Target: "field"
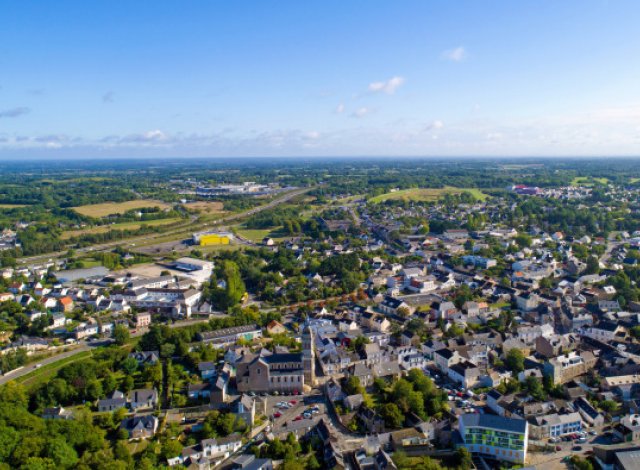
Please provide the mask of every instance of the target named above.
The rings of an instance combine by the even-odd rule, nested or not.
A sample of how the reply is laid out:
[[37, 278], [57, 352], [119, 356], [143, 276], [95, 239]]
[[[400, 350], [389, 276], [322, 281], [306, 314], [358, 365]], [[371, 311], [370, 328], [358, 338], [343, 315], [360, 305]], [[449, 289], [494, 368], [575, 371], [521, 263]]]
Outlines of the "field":
[[103, 203], [74, 207], [73, 209], [80, 214], [91, 217], [99, 218], [114, 214], [122, 214], [130, 210], [135, 209], [154, 207], [158, 207], [162, 209], [168, 208], [171, 206], [158, 200], [140, 199], [142, 200], [137, 200], [115, 203]]
[[269, 237], [276, 240], [284, 238], [279, 228], [271, 229], [244, 229], [240, 228], [236, 230], [237, 234], [242, 237], [256, 243], [260, 243], [265, 237]]
[[63, 232], [60, 239], [67, 239], [86, 234], [92, 234], [105, 233], [114, 230], [138, 230], [142, 225], [153, 226], [159, 226], [172, 224], [181, 220], [178, 218], [170, 218], [166, 219], [160, 219], [141, 222], [129, 222], [107, 225], [92, 227], [86, 229], [72, 230]]
[[369, 202], [374, 203], [379, 203], [388, 200], [401, 200], [424, 201], [436, 201], [446, 194], [460, 194], [464, 192], [470, 192], [477, 200], [485, 200], [488, 196], [478, 189], [474, 188], [462, 188], [448, 187], [441, 188], [412, 188], [383, 194], [369, 199]]
[[218, 201], [198, 201], [194, 202], [190, 202], [183, 205], [190, 210], [194, 210], [206, 214], [210, 214], [223, 212], [223, 203]]
[[0, 209], [9, 209], [25, 207], [27, 206], [24, 204], [0, 204]]
[[593, 185], [593, 181], [597, 182], [601, 184], [606, 184], [609, 182], [608, 178], [602, 177], [598, 178], [594, 177], [575, 177], [571, 182], [571, 186], [576, 186], [580, 185], [585, 186], [589, 186]]

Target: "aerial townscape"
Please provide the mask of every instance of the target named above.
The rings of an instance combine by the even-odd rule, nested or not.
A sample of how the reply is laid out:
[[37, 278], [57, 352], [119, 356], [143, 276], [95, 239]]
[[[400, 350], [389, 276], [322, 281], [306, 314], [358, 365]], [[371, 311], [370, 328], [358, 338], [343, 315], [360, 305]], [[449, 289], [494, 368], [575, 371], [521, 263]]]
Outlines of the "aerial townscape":
[[[2, 337], [0, 391], [0, 457], [13, 468], [40, 468], [33, 462], [48, 462], [56, 468], [403, 469], [511, 468], [573, 465], [577, 468], [635, 468], [640, 435], [640, 171], [629, 160], [524, 160], [398, 161], [337, 159], [326, 162], [248, 161], [235, 164], [205, 160], [166, 162], [167, 170], [144, 169], [142, 162], [67, 162], [48, 166], [45, 177], [40, 172], [43, 162], [2, 163], [0, 221], [6, 242], [0, 254], [0, 321]], [[201, 192], [200, 187], [262, 189]]]
[[0, 1], [0, 470], [640, 470], [640, 0], [304, 0], [94, 0]]

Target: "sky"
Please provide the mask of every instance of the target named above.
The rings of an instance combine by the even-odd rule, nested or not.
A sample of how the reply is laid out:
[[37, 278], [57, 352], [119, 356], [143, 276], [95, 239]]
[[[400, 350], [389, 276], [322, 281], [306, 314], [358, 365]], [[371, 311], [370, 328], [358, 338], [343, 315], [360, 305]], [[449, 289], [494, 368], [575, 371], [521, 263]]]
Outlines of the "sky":
[[66, 1], [0, 1], [0, 158], [221, 157], [264, 156], [640, 156], [640, 1], [630, 0], [411, 1], [344, 0], [212, 1], [118, 0]]

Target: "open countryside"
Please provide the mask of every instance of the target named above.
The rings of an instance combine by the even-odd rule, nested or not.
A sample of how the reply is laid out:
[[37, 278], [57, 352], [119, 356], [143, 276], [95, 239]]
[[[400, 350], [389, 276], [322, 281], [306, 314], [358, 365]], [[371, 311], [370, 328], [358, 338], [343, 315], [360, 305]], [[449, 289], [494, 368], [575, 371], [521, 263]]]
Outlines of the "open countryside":
[[157, 207], [161, 209], [165, 209], [170, 207], [170, 205], [160, 201], [154, 200], [143, 199], [121, 202], [110, 202], [73, 207], [73, 210], [83, 215], [96, 218], [100, 218], [115, 214], [123, 214], [131, 210], [137, 209]]
[[466, 192], [470, 194], [476, 199], [482, 201], [489, 196], [480, 190], [475, 188], [457, 188], [448, 186], [443, 188], [414, 188], [398, 190], [373, 197], [369, 199], [369, 202], [376, 203], [392, 200], [413, 201], [435, 201], [447, 194], [451, 194], [458, 195]]

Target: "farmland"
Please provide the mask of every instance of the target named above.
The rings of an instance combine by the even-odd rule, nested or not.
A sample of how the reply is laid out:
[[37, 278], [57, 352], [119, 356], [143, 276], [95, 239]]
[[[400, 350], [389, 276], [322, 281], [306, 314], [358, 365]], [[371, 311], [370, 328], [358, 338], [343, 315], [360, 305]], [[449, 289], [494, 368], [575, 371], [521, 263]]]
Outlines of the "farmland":
[[580, 186], [578, 185], [587, 186], [592, 186], [596, 182], [605, 185], [609, 182], [609, 179], [604, 177], [575, 177], [571, 182], [571, 186]]
[[191, 202], [184, 204], [187, 209], [197, 211], [201, 213], [207, 214], [218, 213], [223, 212], [223, 203], [218, 201], [197, 201], [195, 202]]
[[425, 202], [438, 200], [446, 194], [460, 194], [464, 192], [467, 192], [473, 195], [477, 200], [485, 200], [488, 196], [478, 189], [474, 188], [457, 188], [447, 186], [443, 188], [413, 188], [386, 193], [369, 199], [369, 202], [374, 203], [378, 203], [391, 200], [423, 201]]
[[165, 210], [171, 206], [160, 201], [149, 199], [141, 199], [139, 200], [135, 200], [117, 203], [103, 203], [74, 207], [73, 209], [77, 212], [83, 215], [96, 218], [105, 217], [112, 214], [122, 214], [130, 210], [143, 208], [158, 207]]
[[166, 219], [160, 219], [141, 222], [129, 222], [114, 224], [91, 227], [86, 229], [72, 230], [63, 232], [60, 238], [63, 240], [87, 234], [92, 234], [105, 233], [114, 230], [138, 230], [142, 225], [153, 226], [160, 226], [174, 224], [182, 219], [177, 218], [170, 218]]

